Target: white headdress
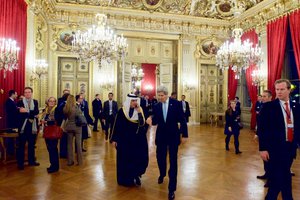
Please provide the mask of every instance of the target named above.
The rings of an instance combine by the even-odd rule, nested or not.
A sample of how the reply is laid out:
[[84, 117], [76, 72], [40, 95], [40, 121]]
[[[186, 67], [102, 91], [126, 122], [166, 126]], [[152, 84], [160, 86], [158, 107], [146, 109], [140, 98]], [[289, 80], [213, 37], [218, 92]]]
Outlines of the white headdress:
[[138, 113], [135, 108], [133, 114], [130, 118], [129, 116], [130, 104], [132, 100], [136, 100], [137, 101], [137, 105], [140, 106], [140, 98], [137, 96], [133, 94], [128, 94], [124, 103], [123, 102], [123, 107], [124, 113], [127, 118], [131, 120], [138, 120]]

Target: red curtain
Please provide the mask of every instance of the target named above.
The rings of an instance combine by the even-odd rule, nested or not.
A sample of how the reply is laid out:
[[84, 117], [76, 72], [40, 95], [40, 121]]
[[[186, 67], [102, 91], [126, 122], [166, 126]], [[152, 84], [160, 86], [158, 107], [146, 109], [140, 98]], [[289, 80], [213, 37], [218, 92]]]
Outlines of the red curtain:
[[3, 78], [3, 70], [0, 71], [0, 87], [4, 92], [2, 95], [0, 92], [0, 116], [4, 118], [0, 120], [0, 128], [5, 128], [5, 123], [4, 103], [8, 96], [8, 91], [12, 89], [17, 90], [18, 94], [22, 93], [25, 83], [25, 58], [26, 44], [27, 22], [27, 5], [24, 0], [0, 0], [0, 38], [8, 38], [16, 40], [18, 48], [19, 46], [20, 48], [18, 65], [18, 69], [12, 72], [7, 72], [6, 79]]
[[142, 79], [141, 88], [141, 94], [144, 95], [149, 95], [149, 98], [152, 99], [156, 94], [156, 76], [155, 72], [157, 64], [150, 64], [145, 63], [141, 64], [144, 74], [144, 78]]
[[230, 100], [234, 100], [236, 95], [238, 80], [239, 79], [235, 79], [235, 72], [229, 68], [228, 71], [228, 105], [230, 101]]
[[[257, 100], [257, 86], [253, 85], [252, 82], [252, 78], [251, 73], [252, 75], [253, 70], [257, 70], [257, 66], [255, 65], [251, 65], [253, 66], [249, 66], [245, 73], [246, 77], [246, 82], [248, 90], [249, 95], [251, 100], [252, 105], [251, 112], [251, 122], [250, 127], [251, 129], [255, 129], [256, 123], [256, 119], [255, 104]], [[248, 39], [249, 39], [249, 41], [253, 43], [253, 47], [255, 47], [258, 43], [258, 36], [255, 31], [256, 30], [250, 30], [242, 35], [241, 39], [244, 41]]]
[[288, 23], [288, 18], [287, 16], [283, 16], [278, 19], [267, 24], [267, 32], [268, 54], [268, 89], [272, 91], [273, 97], [275, 97], [275, 88], [274, 84], [276, 80], [281, 78], [282, 69], [283, 67], [285, 54], [286, 42]]
[[296, 62], [298, 74], [299, 78], [300, 76], [300, 36], [299, 38], [300, 32], [300, 10], [297, 10], [290, 14], [289, 18], [291, 34], [292, 38], [293, 48]]

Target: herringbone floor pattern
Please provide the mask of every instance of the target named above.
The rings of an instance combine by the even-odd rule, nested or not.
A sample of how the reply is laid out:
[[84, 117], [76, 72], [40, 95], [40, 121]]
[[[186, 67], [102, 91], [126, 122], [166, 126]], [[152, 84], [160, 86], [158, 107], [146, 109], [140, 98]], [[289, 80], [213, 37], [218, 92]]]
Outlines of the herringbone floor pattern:
[[[149, 146], [150, 162], [146, 173], [142, 178], [142, 186], [129, 188], [118, 186], [116, 182], [115, 161], [115, 150], [109, 143], [105, 141], [102, 132], [93, 133], [93, 137], [88, 140], [88, 152], [84, 153], [84, 166], [66, 166], [66, 160], [61, 159], [61, 168], [59, 172], [54, 174], [47, 174], [46, 169], [49, 165], [48, 156], [45, 144], [41, 136], [38, 140], [37, 149], [37, 159], [42, 165], [38, 167], [25, 167], [25, 171], [18, 171], [15, 164], [4, 165], [0, 165], [0, 199], [7, 200], [101, 200], [160, 200], [167, 199], [168, 192], [167, 187], [168, 179], [161, 185], [157, 185], [158, 170], [156, 162], [154, 140], [155, 135], [153, 131], [149, 132]], [[230, 153], [224, 150], [224, 137], [222, 128], [217, 128], [207, 125], [189, 126], [190, 137], [188, 142], [179, 148], [179, 158], [178, 188], [176, 192], [176, 200], [263, 200], [266, 192], [263, 181], [256, 179], [256, 176], [263, 173], [262, 161], [259, 157], [257, 150], [257, 143], [253, 141], [253, 133], [246, 129], [242, 130], [240, 139], [242, 155], [235, 155], [232, 140]], [[293, 165], [293, 171], [297, 174], [293, 179], [293, 191], [295, 200], [300, 200], [300, 163], [297, 159]]]

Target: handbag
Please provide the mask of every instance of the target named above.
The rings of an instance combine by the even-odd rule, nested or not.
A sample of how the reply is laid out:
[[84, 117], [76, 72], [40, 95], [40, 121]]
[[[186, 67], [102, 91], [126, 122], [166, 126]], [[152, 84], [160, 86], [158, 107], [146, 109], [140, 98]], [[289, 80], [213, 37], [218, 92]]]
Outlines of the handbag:
[[43, 137], [46, 139], [60, 139], [62, 136], [63, 132], [62, 128], [56, 125], [51, 125], [49, 126], [45, 126], [43, 131], [44, 133], [43, 132]]
[[76, 111], [75, 118], [75, 122], [76, 126], [83, 127], [81, 126], [85, 126], [87, 125], [87, 121], [82, 111], [78, 109]]

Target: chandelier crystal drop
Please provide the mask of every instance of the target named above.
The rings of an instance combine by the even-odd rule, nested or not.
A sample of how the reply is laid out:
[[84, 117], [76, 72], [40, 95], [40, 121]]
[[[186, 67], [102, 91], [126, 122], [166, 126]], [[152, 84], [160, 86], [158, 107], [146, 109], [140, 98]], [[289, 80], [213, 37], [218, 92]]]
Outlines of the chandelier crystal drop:
[[114, 34], [113, 30], [106, 26], [107, 20], [107, 16], [103, 14], [97, 14], [95, 18], [97, 22], [97, 25], [93, 25], [87, 32], [82, 32], [79, 30], [73, 35], [72, 46], [72, 51], [78, 55], [80, 59], [89, 62], [93, 60], [97, 62], [99, 67], [110, 64], [112, 60], [117, 60], [122, 59], [122, 60], [126, 57], [128, 45], [127, 43], [127, 39], [122, 36], [124, 35], [118, 36]]
[[235, 28], [232, 32], [233, 40], [234, 38], [233, 42], [227, 41], [221, 46], [217, 53], [216, 58], [216, 64], [220, 69], [225, 70], [231, 68], [235, 73], [235, 79], [239, 79], [242, 72], [242, 70], [246, 70], [249, 66], [253, 65], [257, 65], [258, 66], [262, 61], [262, 57], [263, 53], [261, 49], [257, 44], [254, 48], [253, 45], [248, 39], [243, 42], [241, 41], [241, 37], [243, 33], [243, 29], [239, 28]]
[[4, 78], [6, 78], [6, 72], [16, 70], [18, 66], [18, 60], [19, 52], [20, 48], [19, 47], [18, 48], [15, 40], [2, 38], [0, 40], [0, 70], [4, 70]]

